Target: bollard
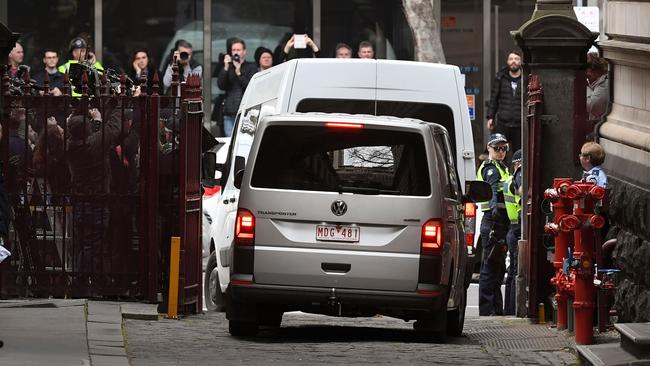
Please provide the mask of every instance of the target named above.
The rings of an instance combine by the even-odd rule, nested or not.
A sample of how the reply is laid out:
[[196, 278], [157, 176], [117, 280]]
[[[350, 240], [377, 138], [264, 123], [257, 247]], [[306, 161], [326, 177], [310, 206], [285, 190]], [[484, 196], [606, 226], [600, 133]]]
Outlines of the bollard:
[[545, 324], [545, 308], [544, 303], [539, 303], [538, 306], [538, 323], [541, 324]]
[[179, 273], [180, 249], [180, 237], [172, 237], [171, 240], [170, 266], [169, 279], [168, 310], [167, 318], [178, 319], [177, 307], [178, 309], [178, 295]]

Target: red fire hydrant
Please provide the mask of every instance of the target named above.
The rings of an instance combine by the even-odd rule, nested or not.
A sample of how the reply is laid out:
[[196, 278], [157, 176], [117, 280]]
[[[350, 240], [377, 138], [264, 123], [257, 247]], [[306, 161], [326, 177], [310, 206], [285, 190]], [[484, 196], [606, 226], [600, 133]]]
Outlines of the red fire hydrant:
[[606, 222], [602, 216], [594, 214], [595, 203], [603, 199], [605, 195], [604, 189], [592, 183], [576, 182], [575, 185], [579, 188], [581, 193], [574, 203], [574, 214], [582, 224], [581, 229], [574, 232], [574, 245], [575, 249], [573, 254], [575, 274], [575, 300], [573, 304], [576, 322], [575, 332], [577, 344], [593, 344], [593, 321], [594, 309], [596, 305], [595, 300], [596, 289], [594, 284], [595, 242], [594, 229], [601, 229]]
[[572, 231], [576, 228], [577, 220], [574, 215], [568, 218], [572, 212], [573, 200], [579, 195], [580, 190], [573, 185], [573, 180], [569, 178], [556, 178], [552, 188], [545, 191], [544, 196], [551, 202], [554, 215], [554, 221], [545, 226], [545, 231], [555, 236], [555, 247], [553, 265], [557, 274], [551, 279], [551, 283], [556, 286], [556, 293], [555, 298], [557, 302], [557, 329], [563, 330], [567, 328], [567, 299], [571, 295], [568, 291], [569, 273], [564, 273], [562, 269], [563, 263], [568, 255], [568, 248], [573, 246], [573, 238]]

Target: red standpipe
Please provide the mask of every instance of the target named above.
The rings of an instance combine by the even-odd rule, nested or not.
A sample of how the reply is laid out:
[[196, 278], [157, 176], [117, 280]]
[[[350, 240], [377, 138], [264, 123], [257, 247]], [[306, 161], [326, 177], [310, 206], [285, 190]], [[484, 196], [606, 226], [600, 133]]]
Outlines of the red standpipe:
[[555, 236], [555, 246], [553, 264], [556, 274], [550, 281], [556, 288], [555, 298], [557, 302], [557, 329], [562, 330], [567, 328], [568, 319], [567, 308], [567, 299], [571, 294], [567, 291], [570, 286], [568, 284], [569, 279], [567, 274], [563, 272], [562, 267], [568, 253], [568, 249], [572, 244], [573, 237], [571, 228], [566, 225], [567, 220], [562, 220], [572, 213], [572, 198], [576, 197], [579, 192], [573, 184], [573, 180], [569, 178], [554, 178], [553, 188], [545, 191], [545, 198], [552, 202], [554, 217], [553, 223], [546, 225], [545, 231]]
[[594, 268], [595, 258], [594, 253], [595, 249], [594, 245], [595, 241], [594, 229], [602, 228], [604, 221], [602, 217], [594, 214], [594, 203], [604, 197], [605, 191], [591, 183], [576, 182], [575, 184], [582, 192], [574, 204], [574, 214], [583, 224], [580, 230], [576, 230], [574, 234], [575, 249], [573, 254], [575, 266], [575, 300], [573, 304], [575, 315], [575, 335], [577, 344], [593, 344], [593, 320], [595, 304]]

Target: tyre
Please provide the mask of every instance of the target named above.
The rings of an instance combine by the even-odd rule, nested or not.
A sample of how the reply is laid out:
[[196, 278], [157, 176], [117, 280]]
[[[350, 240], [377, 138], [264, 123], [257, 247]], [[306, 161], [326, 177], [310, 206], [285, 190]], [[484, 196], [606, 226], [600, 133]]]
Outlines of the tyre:
[[446, 307], [436, 312], [424, 314], [413, 324], [415, 331], [426, 341], [437, 343], [441, 343], [445, 341], [446, 336], [447, 314]]
[[259, 314], [259, 325], [274, 328], [280, 328], [281, 324], [283, 313], [282, 311], [270, 309], [263, 311]]
[[446, 333], [451, 336], [458, 337], [462, 335], [464, 325], [465, 315], [466, 306], [467, 294], [466, 290], [464, 290], [461, 297], [461, 301], [458, 307], [455, 309], [447, 312], [447, 328]]
[[224, 295], [221, 291], [217, 267], [216, 252], [213, 251], [210, 255], [206, 266], [204, 282], [204, 297], [206, 306], [208, 310], [221, 312], [225, 311], [225, 302]]
[[250, 322], [246, 322], [229, 320], [229, 333], [233, 336], [256, 336], [258, 328], [256, 323]]

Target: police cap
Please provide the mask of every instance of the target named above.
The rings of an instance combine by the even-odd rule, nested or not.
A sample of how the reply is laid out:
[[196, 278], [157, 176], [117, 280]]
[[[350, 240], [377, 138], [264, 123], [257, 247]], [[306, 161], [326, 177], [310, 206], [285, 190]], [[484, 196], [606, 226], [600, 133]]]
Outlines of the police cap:
[[490, 146], [494, 145], [498, 143], [507, 143], [508, 141], [506, 137], [503, 134], [499, 133], [495, 133], [491, 134], [488, 141], [488, 145]]
[[512, 163], [520, 163], [522, 160], [522, 151], [523, 150], [519, 149], [513, 154], [512, 159]]
[[80, 37], [75, 37], [77, 38], [72, 39], [69, 45], [69, 50], [71, 51], [75, 49], [82, 48], [87, 48], [88, 46], [86, 40]]

